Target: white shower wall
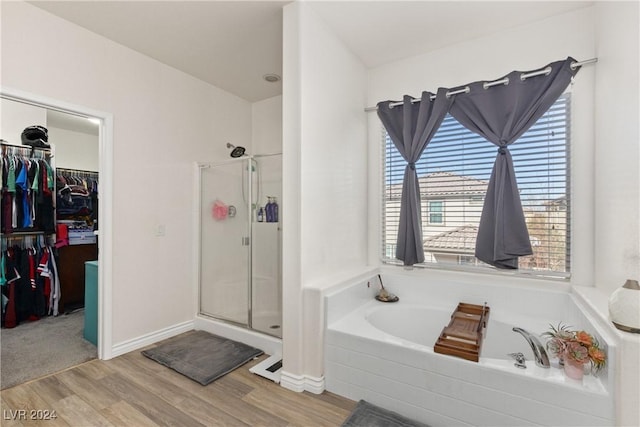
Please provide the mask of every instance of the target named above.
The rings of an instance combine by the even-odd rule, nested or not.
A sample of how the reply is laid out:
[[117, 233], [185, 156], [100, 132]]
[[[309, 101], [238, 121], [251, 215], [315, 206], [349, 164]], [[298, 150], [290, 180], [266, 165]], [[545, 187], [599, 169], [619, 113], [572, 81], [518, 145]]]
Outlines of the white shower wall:
[[[253, 328], [272, 334], [281, 336], [282, 314], [282, 230], [281, 223], [265, 223], [253, 223], [252, 265], [253, 269]], [[252, 140], [251, 153], [257, 156], [282, 152], [282, 95], [252, 103]], [[277, 197], [280, 215], [283, 209], [282, 194], [282, 156], [257, 157], [258, 167], [258, 175], [260, 179], [258, 204], [263, 207], [267, 201], [267, 196]], [[271, 327], [278, 325], [278, 330]]]
[[[240, 159], [224, 158], [201, 169], [201, 209], [200, 312], [204, 314], [245, 325], [249, 325], [249, 291], [251, 291], [252, 328], [277, 336], [281, 335], [282, 302], [281, 281], [281, 228], [279, 223], [256, 222], [256, 211], [249, 208], [249, 175], [251, 175], [251, 202], [257, 208], [266, 206], [268, 196], [276, 197], [282, 210], [282, 160], [280, 155], [270, 155], [281, 152], [282, 119], [281, 109], [282, 97], [278, 96], [252, 104], [252, 144], [248, 144], [246, 153], [255, 157], [251, 162], [251, 173], [247, 172], [248, 158]], [[236, 217], [216, 220], [211, 213], [216, 200], [236, 207]], [[229, 140], [234, 146], [236, 141]], [[250, 238], [244, 243], [243, 238]]]

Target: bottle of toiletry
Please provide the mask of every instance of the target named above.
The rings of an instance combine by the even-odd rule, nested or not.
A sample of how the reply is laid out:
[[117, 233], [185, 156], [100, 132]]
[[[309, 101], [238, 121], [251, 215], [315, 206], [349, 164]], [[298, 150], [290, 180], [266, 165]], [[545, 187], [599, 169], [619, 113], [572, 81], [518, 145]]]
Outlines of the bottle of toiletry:
[[279, 220], [278, 210], [278, 206], [276, 197], [273, 197], [272, 200], [272, 222], [278, 222]]
[[257, 214], [257, 222], [264, 222], [264, 209], [261, 207], [260, 207]]
[[265, 212], [266, 222], [272, 222], [272, 204], [271, 197], [269, 196], [267, 196], [267, 200], [268, 200], [267, 204], [265, 206]]

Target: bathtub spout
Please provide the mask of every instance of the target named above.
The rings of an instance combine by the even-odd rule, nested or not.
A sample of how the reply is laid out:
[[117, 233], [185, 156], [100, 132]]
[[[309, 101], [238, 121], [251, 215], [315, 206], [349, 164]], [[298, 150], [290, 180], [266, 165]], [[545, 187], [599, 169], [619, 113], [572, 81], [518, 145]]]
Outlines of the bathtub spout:
[[540, 367], [546, 368], [550, 367], [549, 359], [545, 349], [536, 336], [523, 329], [515, 326], [512, 330], [515, 332], [520, 333], [527, 341], [531, 347], [534, 355], [536, 365]]

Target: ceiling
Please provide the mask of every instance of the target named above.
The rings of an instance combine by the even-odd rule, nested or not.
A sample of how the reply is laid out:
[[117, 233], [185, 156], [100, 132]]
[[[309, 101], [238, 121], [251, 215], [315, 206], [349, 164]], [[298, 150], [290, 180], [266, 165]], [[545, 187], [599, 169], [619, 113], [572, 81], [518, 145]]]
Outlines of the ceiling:
[[369, 68], [445, 47], [461, 42], [489, 35], [530, 23], [552, 16], [592, 5], [595, 2], [579, 1], [450, 1], [327, 1], [314, 3], [314, 7], [332, 29]]
[[151, 57], [252, 102], [275, 96], [282, 93], [281, 82], [271, 83], [264, 81], [263, 75], [273, 73], [282, 76], [282, 7], [288, 1], [30, 1], [36, 6], [132, 49]]
[[[291, 1], [29, 1], [36, 6], [252, 102], [268, 98], [282, 93], [281, 82], [267, 83], [262, 76], [272, 73], [282, 75], [282, 8]], [[369, 68], [471, 39], [483, 36], [591, 5], [595, 2], [575, 1], [314, 1], [309, 3], [351, 50]]]

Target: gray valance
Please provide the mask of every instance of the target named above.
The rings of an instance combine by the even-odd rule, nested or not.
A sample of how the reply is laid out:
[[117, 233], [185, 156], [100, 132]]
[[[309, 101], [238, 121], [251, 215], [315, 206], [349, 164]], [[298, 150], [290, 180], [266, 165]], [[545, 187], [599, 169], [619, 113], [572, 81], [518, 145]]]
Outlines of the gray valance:
[[420, 103], [412, 103], [412, 97], [405, 95], [401, 106], [390, 107], [391, 101], [379, 102], [377, 110], [380, 118], [398, 151], [407, 163], [405, 170], [402, 191], [398, 235], [396, 253], [396, 258], [403, 261], [405, 266], [424, 262], [424, 256], [421, 215], [420, 189], [415, 164], [420, 158], [425, 148], [439, 127], [446, 114], [453, 100], [446, 96], [446, 89], [441, 88], [432, 102], [430, 92], [423, 92]]
[[508, 78], [508, 84], [485, 88], [483, 81], [470, 84], [468, 93], [456, 96], [449, 113], [468, 129], [481, 135], [499, 148], [490, 179], [480, 221], [476, 243], [475, 257], [495, 267], [513, 269], [518, 267], [518, 257], [532, 254], [532, 250], [519, 194], [512, 158], [508, 146], [513, 143], [529, 129], [551, 106], [564, 91], [579, 68], [572, 70], [571, 65], [575, 60], [569, 57], [565, 60], [552, 63], [545, 67], [550, 72], [521, 80], [522, 72], [514, 71], [499, 80]]

